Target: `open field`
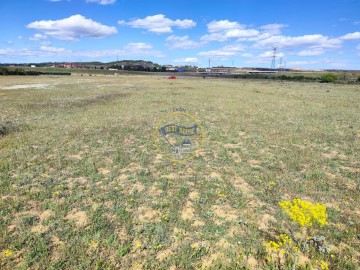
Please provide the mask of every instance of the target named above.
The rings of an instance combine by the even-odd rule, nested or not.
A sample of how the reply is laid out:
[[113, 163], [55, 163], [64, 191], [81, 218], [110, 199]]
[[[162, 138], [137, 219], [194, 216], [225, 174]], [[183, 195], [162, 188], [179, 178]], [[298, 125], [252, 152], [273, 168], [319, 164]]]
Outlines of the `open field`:
[[[78, 76], [31, 77], [0, 76], [0, 269], [360, 269], [360, 212], [359, 207], [360, 175], [360, 85], [332, 84], [181, 77], [173, 81], [161, 76]], [[205, 132], [203, 150], [193, 159], [184, 163], [172, 163], [159, 153], [153, 142], [153, 133], [158, 121], [174, 107], [184, 107], [188, 113], [196, 116]], [[301, 226], [292, 220], [279, 206], [279, 202], [296, 198], [326, 206], [327, 222], [324, 226]]]

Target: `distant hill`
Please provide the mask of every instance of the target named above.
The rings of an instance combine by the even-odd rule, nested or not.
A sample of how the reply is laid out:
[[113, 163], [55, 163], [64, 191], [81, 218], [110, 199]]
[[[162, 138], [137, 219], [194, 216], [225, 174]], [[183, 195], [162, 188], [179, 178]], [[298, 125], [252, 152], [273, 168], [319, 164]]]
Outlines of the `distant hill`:
[[32, 67], [30, 66], [43, 67], [54, 67], [52, 66], [58, 67], [63, 66], [61, 67], [69, 66], [73, 67], [96, 68], [100, 68], [107, 69], [111, 67], [112, 66], [116, 67], [127, 66], [141, 66], [150, 68], [157, 67], [161, 67], [162, 65], [157, 64], [150, 61], [138, 60], [122, 60], [120, 61], [115, 61], [106, 63], [93, 61], [94, 62], [52, 62], [30, 63], [26, 63], [14, 64], [8, 63], [4, 64], [0, 64], [0, 66], [19, 66], [23, 67], [25, 66]]

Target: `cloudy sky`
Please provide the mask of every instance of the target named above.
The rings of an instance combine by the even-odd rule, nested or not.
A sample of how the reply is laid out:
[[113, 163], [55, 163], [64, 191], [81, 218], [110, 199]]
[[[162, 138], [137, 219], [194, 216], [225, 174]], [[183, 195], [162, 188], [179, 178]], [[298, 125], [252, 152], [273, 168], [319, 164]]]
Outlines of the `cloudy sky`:
[[0, 38], [0, 63], [12, 63], [52, 61], [113, 61], [117, 59], [143, 59], [163, 64], [208, 66], [210, 58], [212, 66], [233, 66], [270, 67], [273, 47], [277, 47], [277, 67], [281, 63], [287, 67], [339, 69], [360, 69], [360, 0], [221, 0], [151, 0], [0, 0], [1, 21]]

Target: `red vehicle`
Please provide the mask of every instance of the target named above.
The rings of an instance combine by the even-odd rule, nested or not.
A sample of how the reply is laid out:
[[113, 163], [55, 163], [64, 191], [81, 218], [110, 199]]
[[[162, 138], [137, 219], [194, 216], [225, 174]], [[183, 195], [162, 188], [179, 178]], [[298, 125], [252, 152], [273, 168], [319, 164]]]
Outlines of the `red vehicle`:
[[176, 76], [172, 76], [174, 75], [170, 76], [169, 75], [168, 79], [176, 79]]

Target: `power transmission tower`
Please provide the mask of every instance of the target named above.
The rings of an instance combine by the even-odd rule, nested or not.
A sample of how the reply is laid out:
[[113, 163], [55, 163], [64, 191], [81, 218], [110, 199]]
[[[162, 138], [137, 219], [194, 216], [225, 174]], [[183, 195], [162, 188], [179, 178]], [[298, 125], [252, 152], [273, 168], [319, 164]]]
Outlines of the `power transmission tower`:
[[280, 57], [279, 67], [280, 71], [280, 75], [282, 72], [282, 59], [284, 58]]
[[275, 47], [273, 47], [273, 54], [272, 58], [271, 69], [275, 69], [276, 55], [277, 48]]

